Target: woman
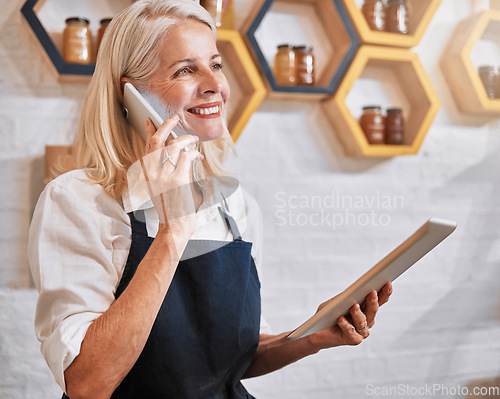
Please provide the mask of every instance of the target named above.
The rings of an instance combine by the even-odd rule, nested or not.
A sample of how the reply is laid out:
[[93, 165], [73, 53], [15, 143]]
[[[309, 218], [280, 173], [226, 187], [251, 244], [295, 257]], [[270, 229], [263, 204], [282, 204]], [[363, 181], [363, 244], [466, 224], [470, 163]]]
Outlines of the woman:
[[[230, 191], [221, 165], [232, 143], [223, 118], [230, 91], [216, 46], [213, 22], [207, 12], [191, 0], [139, 0], [113, 19], [103, 40], [95, 71], [84, 107], [77, 137], [81, 169], [64, 174], [49, 183], [39, 199], [30, 230], [30, 264], [39, 295], [35, 325], [43, 354], [61, 388], [70, 398], [252, 398], [240, 383], [240, 379], [268, 373], [322, 349], [342, 345], [356, 345], [368, 336], [379, 306], [388, 300], [392, 290], [389, 283], [379, 294], [371, 292], [361, 310], [359, 304], [352, 307], [349, 318], [340, 317], [336, 326], [297, 340], [286, 340], [287, 333], [279, 335], [264, 334], [260, 325], [260, 287], [256, 267], [260, 260], [260, 231], [255, 202], [238, 188]], [[145, 121], [146, 141], [130, 127], [123, 112], [123, 85], [128, 82], [161, 101], [172, 115], [157, 131], [150, 120]], [[137, 200], [136, 180], [130, 181], [134, 165], [139, 165], [152, 202]], [[166, 142], [173, 128], [183, 135]], [[207, 251], [204, 243], [223, 242]]]

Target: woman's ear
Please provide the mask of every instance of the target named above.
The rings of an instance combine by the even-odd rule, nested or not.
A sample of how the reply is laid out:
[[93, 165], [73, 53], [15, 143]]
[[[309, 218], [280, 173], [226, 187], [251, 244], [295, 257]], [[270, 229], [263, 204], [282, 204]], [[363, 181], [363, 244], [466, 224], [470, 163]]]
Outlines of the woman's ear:
[[124, 87], [126, 83], [132, 83], [130, 79], [126, 77], [121, 77], [120, 81], [121, 91], [123, 96], [124, 91]]

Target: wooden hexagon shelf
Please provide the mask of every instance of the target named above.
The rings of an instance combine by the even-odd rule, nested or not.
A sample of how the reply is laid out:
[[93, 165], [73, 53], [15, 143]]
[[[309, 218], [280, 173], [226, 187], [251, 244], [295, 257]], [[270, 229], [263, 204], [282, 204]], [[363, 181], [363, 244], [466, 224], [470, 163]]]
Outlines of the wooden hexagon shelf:
[[223, 62], [229, 64], [229, 68], [232, 72], [224, 70], [233, 92], [236, 85], [241, 93], [237, 99], [233, 94], [228, 109], [228, 128], [235, 143], [239, 137], [243, 129], [253, 113], [257, 110], [266, 95], [266, 88], [240, 34], [236, 31], [219, 29], [217, 32], [217, 46], [223, 58]]
[[71, 64], [65, 62], [53, 39], [48, 33], [38, 17], [36, 10], [44, 4], [44, 1], [34, 0], [27, 0], [21, 8], [21, 12], [31, 31], [42, 48], [43, 51], [60, 80], [88, 80], [90, 76], [94, 73], [95, 65], [91, 64], [87, 65]]
[[485, 10], [462, 21], [457, 27], [450, 41], [441, 58], [441, 66], [450, 89], [459, 109], [463, 112], [473, 114], [495, 116], [500, 116], [500, 99], [492, 99], [488, 97], [471, 56], [474, 48], [483, 37], [488, 36], [500, 46], [500, 10]]
[[[412, 155], [418, 153], [422, 143], [440, 107], [440, 103], [431, 82], [416, 53], [403, 49], [363, 45], [359, 50], [343, 81], [334, 96], [326, 100], [322, 104], [324, 111], [334, 128], [348, 155], [360, 156], [387, 157], [402, 155]], [[408, 105], [404, 110], [406, 128], [404, 145], [375, 145], [369, 144], [362, 130], [358, 121], [351, 112], [346, 103], [347, 96], [358, 79], [371, 68], [382, 69], [392, 73]]]
[[355, 0], [343, 0], [344, 4], [352, 18], [356, 28], [363, 43], [401, 47], [409, 48], [418, 45], [426, 30], [432, 18], [440, 4], [442, 0], [407, 0], [410, 11], [409, 30], [409, 34], [405, 35], [391, 32], [382, 32], [371, 30], [363, 14], [357, 4]]
[[[255, 15], [249, 21], [245, 36], [257, 63], [261, 66], [270, 97], [286, 99], [315, 99], [331, 95], [339, 85], [359, 46], [359, 40], [347, 11], [340, 0], [263, 0]], [[319, 21], [324, 34], [322, 38], [328, 42], [332, 49], [332, 54], [325, 60], [323, 68], [316, 75], [316, 84], [309, 86], [292, 86], [278, 85], [273, 72], [256, 38], [256, 33], [264, 18], [275, 3], [311, 7], [314, 12], [314, 17]]]
[[[228, 125], [233, 141], [237, 140], [253, 112], [255, 112], [266, 95], [266, 88], [246, 47], [240, 34], [235, 31], [217, 30], [217, 39], [220, 50], [231, 69], [235, 71], [228, 79], [239, 94], [232, 103], [228, 115]], [[21, 10], [23, 16], [42, 48], [59, 79], [65, 81], [88, 81], [94, 72], [96, 65], [85, 65], [71, 64], [64, 62], [60, 52], [53, 39], [48, 33], [37, 14], [46, 1], [42, 0], [27, 0]], [[128, 4], [124, 0], [124, 5]]]
[[45, 181], [55, 178], [61, 171], [67, 171], [76, 169], [77, 161], [77, 146], [73, 145], [45, 145], [45, 171], [44, 175]]

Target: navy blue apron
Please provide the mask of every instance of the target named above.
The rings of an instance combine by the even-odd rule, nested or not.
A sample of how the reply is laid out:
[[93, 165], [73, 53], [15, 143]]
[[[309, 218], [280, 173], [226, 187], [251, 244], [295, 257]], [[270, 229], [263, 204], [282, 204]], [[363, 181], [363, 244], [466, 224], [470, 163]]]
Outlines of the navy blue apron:
[[[135, 365], [112, 395], [112, 399], [138, 399], [145, 398], [186, 399], [253, 398], [246, 390], [240, 381], [253, 359], [259, 341], [260, 319], [260, 284], [251, 252], [252, 244], [241, 240], [235, 221], [223, 209], [219, 208], [233, 236], [233, 241], [227, 243], [190, 240], [187, 247], [206, 243], [215, 244], [216, 249], [190, 259], [181, 260], [144, 348]], [[131, 213], [132, 239], [130, 251], [124, 271], [115, 294], [116, 299], [124, 291], [154, 239], [147, 235], [146, 225]]]

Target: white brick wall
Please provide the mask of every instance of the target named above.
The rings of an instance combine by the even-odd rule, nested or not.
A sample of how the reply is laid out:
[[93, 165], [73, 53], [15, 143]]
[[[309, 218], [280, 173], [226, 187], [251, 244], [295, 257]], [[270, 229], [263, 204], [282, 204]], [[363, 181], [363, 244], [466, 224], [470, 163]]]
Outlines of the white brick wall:
[[[416, 48], [444, 105], [417, 156], [379, 160], [346, 158], [318, 104], [303, 102], [281, 102], [266, 100], [248, 124], [237, 145], [239, 160], [234, 165], [247, 189], [256, 196], [265, 217], [265, 263], [262, 294], [265, 315], [276, 333], [294, 328], [324, 300], [337, 293], [429, 217], [436, 216], [458, 220], [459, 228], [449, 239], [396, 282], [394, 296], [380, 314], [371, 337], [359, 347], [331, 349], [275, 373], [246, 382], [257, 398], [327, 398], [402, 397], [402, 393], [383, 396], [390, 387], [406, 388], [410, 394], [438, 383], [453, 388], [500, 375], [500, 303], [498, 293], [500, 278], [500, 213], [499, 206], [500, 134], [499, 121], [459, 114], [439, 68], [439, 58], [457, 22], [486, 5], [486, 1], [444, 0], [420, 45]], [[43, 362], [33, 331], [33, 315], [36, 299], [29, 274], [26, 252], [27, 228], [41, 187], [44, 145], [71, 143], [86, 85], [58, 83], [20, 19], [21, 0], [0, 0], [0, 141], [0, 204], [4, 210], [0, 237], [0, 398], [58, 398], [59, 392]], [[322, 208], [311, 206], [295, 209], [282, 206], [282, 201], [305, 195], [325, 198], [333, 192], [340, 196], [375, 198], [401, 198], [397, 206], [388, 208], [372, 206], [350, 210], [358, 219], [369, 213], [390, 223], [386, 226], [361, 226], [350, 221], [334, 228], [331, 224], [293, 226], [278, 216], [290, 211], [294, 220], [313, 220]], [[466, 397], [439, 390], [432, 397]], [[341, 216], [346, 209], [322, 209]], [[249, 9], [249, 0], [238, 0], [242, 8]]]

